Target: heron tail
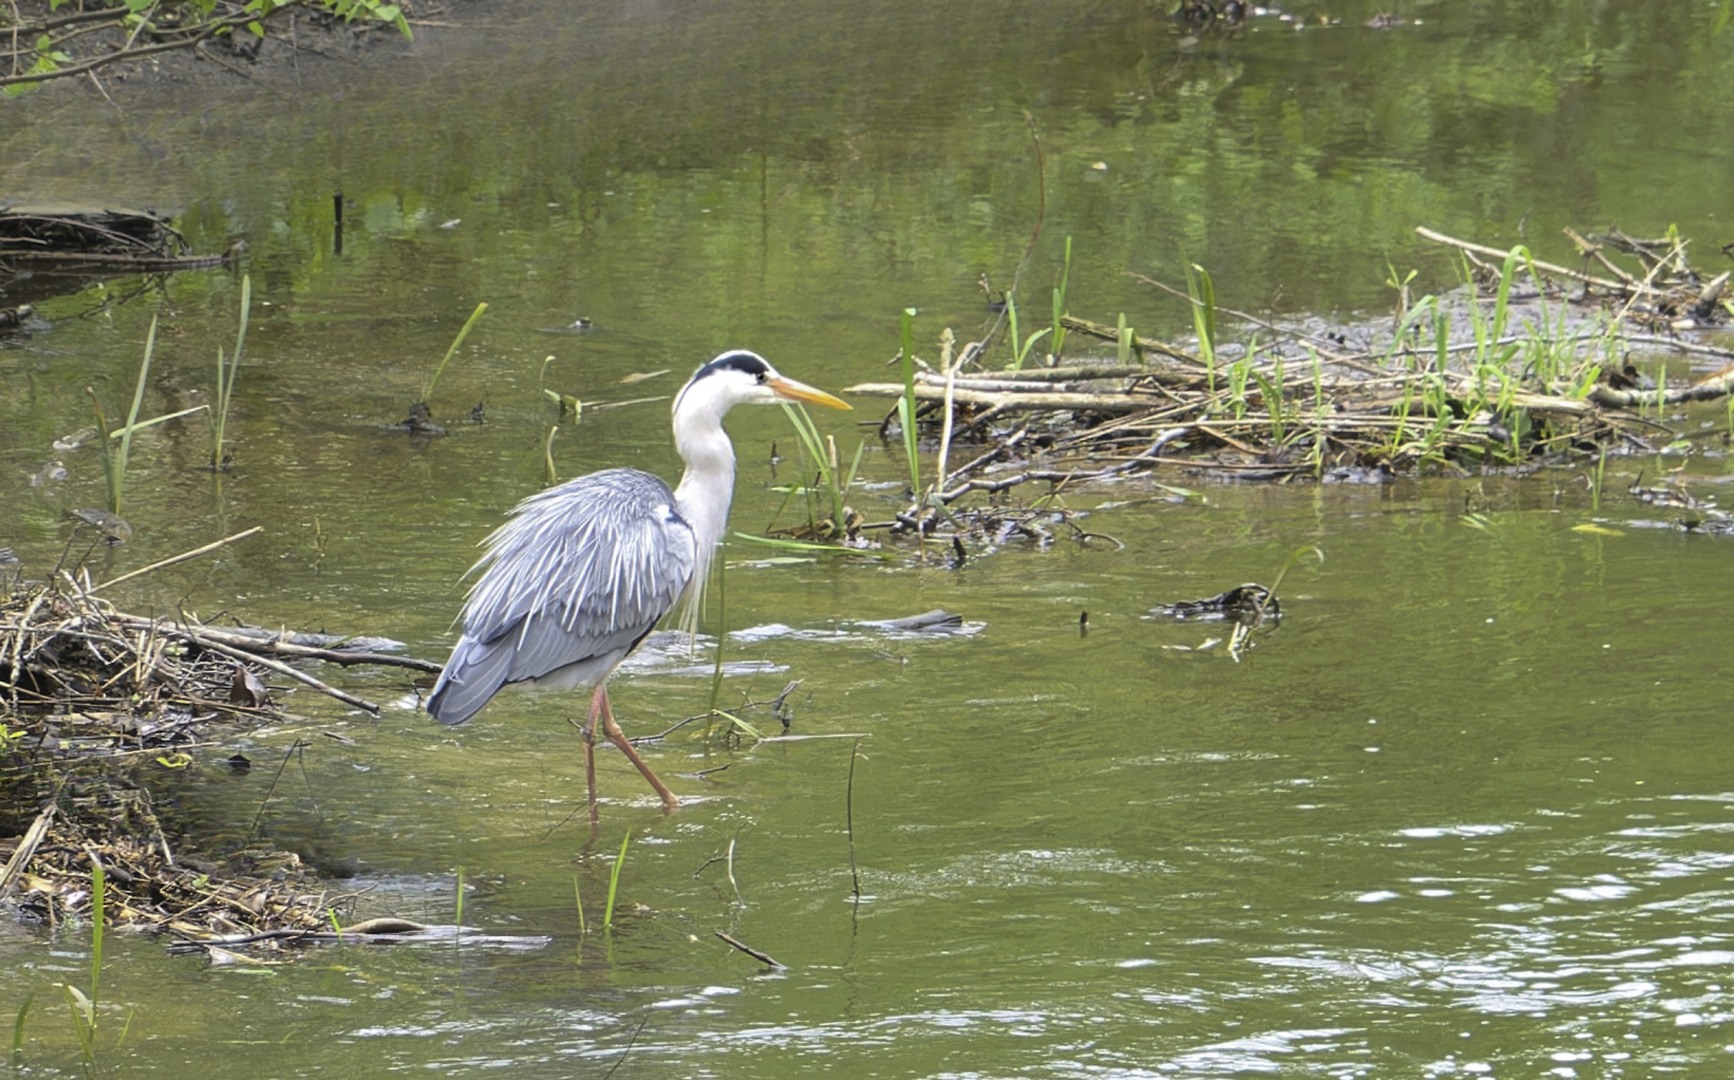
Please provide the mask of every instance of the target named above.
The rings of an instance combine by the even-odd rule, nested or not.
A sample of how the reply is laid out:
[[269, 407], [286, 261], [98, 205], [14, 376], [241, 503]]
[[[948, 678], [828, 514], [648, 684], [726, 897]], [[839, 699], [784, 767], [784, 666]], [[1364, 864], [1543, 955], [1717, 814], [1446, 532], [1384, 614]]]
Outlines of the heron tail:
[[510, 641], [483, 644], [467, 636], [460, 638], [426, 703], [427, 713], [444, 724], [455, 725], [468, 720], [485, 705], [506, 682], [512, 659]]

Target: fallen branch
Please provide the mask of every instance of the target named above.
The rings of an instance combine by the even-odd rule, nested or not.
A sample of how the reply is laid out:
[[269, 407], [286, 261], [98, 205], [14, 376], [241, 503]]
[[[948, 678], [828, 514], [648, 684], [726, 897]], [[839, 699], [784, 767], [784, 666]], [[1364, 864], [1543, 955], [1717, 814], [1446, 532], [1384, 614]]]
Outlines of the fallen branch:
[[292, 666], [247, 650], [226, 644], [202, 633], [179, 629], [174, 634], [191, 643], [237, 660], [250, 661], [277, 673], [301, 682], [327, 695], [351, 705], [361, 708], [375, 716], [381, 711], [379, 706], [357, 696], [325, 683], [317, 678]]
[[[1119, 393], [1028, 391], [996, 392], [965, 388], [960, 381], [952, 396], [957, 402], [997, 408], [1003, 411], [1060, 410], [1123, 413], [1150, 408], [1156, 403], [1150, 396]], [[882, 383], [862, 383], [845, 388], [844, 392], [873, 396], [900, 397], [904, 391], [902, 384]], [[944, 401], [946, 394], [945, 386], [919, 380], [914, 387], [915, 396], [922, 401]]]
[[[1530, 259], [1535, 268], [1568, 277], [1586, 284], [1591, 284], [1622, 294], [1629, 292], [1646, 291], [1636, 284], [1630, 285], [1591, 275], [1565, 267], [1535, 259]], [[1422, 238], [1502, 261], [1510, 255], [1510, 250], [1501, 250], [1448, 236], [1425, 227], [1417, 226], [1416, 231]]]
[[121, 625], [133, 630], [152, 629], [191, 640], [200, 639], [225, 645], [253, 656], [278, 655], [317, 660], [343, 666], [363, 664], [398, 667], [436, 674], [444, 669], [442, 664], [413, 657], [393, 655], [369, 650], [352, 650], [302, 645], [275, 634], [259, 635], [237, 630], [227, 630], [201, 625], [191, 628], [172, 622], [118, 614], [116, 619]]

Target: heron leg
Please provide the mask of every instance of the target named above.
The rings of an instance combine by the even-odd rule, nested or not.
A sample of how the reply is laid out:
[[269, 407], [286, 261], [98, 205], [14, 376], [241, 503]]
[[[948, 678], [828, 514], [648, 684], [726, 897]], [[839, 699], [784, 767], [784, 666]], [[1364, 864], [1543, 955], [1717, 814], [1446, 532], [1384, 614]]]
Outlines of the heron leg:
[[599, 817], [596, 787], [595, 756], [595, 729], [598, 718], [606, 704], [605, 683], [598, 685], [593, 695], [586, 723], [582, 730], [587, 788], [589, 816], [593, 827], [599, 826]]
[[680, 805], [680, 801], [642, 760], [613, 718], [605, 686], [599, 690], [602, 722], [605, 734], [628, 758], [652, 786], [663, 801], [665, 809], [674, 809]]

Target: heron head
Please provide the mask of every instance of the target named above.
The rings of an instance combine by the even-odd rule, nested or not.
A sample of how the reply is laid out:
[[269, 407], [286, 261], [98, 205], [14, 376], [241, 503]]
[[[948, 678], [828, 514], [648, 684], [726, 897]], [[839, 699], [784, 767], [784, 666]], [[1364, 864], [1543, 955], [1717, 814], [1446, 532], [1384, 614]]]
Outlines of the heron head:
[[763, 357], [747, 350], [735, 350], [723, 353], [698, 369], [675, 399], [673, 410], [678, 415], [687, 410], [708, 406], [720, 414], [738, 404], [769, 404], [785, 401], [801, 402], [841, 409], [851, 409], [848, 404], [826, 392], [782, 375]]

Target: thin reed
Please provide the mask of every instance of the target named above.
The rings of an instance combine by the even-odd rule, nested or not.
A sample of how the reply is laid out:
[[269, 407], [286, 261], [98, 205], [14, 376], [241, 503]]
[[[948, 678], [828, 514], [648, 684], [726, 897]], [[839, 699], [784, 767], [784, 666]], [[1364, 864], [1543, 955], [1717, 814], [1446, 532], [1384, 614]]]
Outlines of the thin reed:
[[611, 870], [604, 917], [603, 929], [610, 929], [612, 926], [620, 876], [630, 840], [630, 829], [624, 836], [617, 856]]
[[215, 399], [209, 415], [211, 430], [211, 469], [217, 471], [226, 468], [229, 463], [224, 454], [227, 421], [232, 401], [234, 380], [242, 358], [249, 323], [250, 309], [250, 276], [244, 275], [242, 279], [239, 323], [233, 355], [226, 363], [223, 349], [219, 346], [217, 352], [217, 374]]
[[911, 496], [918, 500], [921, 492], [918, 450], [917, 412], [913, 342], [913, 327], [916, 309], [905, 308], [901, 318], [901, 344], [900, 355], [903, 393], [898, 403], [898, 414], [908, 466]]

